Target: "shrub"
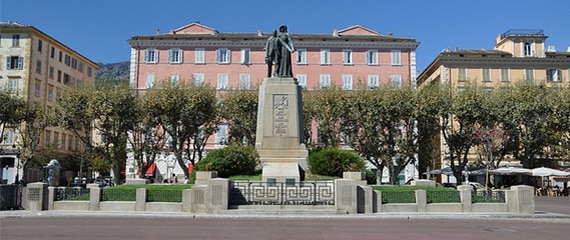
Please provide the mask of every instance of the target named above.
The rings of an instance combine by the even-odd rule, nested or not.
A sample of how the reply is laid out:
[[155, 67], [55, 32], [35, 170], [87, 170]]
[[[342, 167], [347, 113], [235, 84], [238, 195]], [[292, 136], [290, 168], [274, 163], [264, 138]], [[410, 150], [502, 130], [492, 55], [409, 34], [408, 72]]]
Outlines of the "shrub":
[[217, 171], [219, 177], [226, 178], [235, 175], [247, 175], [254, 174], [258, 163], [258, 156], [253, 146], [244, 146], [236, 144], [229, 144], [227, 147], [211, 151], [207, 156], [196, 164], [195, 169], [197, 171]]
[[357, 154], [351, 151], [347, 150], [343, 150], [335, 148], [325, 148], [310, 153], [308, 159], [309, 166], [312, 173], [322, 175], [329, 176], [342, 177], [344, 171], [365, 171], [365, 163], [363, 159]]

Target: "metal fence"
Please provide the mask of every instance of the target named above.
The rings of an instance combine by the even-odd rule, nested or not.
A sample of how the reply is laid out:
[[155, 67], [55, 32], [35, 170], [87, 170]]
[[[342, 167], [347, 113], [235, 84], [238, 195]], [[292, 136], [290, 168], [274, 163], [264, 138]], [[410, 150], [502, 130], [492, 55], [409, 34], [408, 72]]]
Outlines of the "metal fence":
[[23, 187], [20, 185], [13, 184], [7, 185], [8, 184], [4, 184], [0, 185], [0, 210], [8, 210], [21, 209], [22, 207], [22, 193]]
[[505, 191], [497, 190], [479, 190], [477, 191], [472, 191], [472, 203], [504, 203], [505, 201]]
[[334, 205], [334, 181], [329, 181], [294, 182], [263, 182], [241, 181], [234, 181], [230, 197], [230, 205]]
[[55, 197], [55, 201], [68, 200], [89, 200], [90, 196], [90, 189], [83, 188], [77, 187], [70, 188], [66, 187], [59, 187], [54, 189]]

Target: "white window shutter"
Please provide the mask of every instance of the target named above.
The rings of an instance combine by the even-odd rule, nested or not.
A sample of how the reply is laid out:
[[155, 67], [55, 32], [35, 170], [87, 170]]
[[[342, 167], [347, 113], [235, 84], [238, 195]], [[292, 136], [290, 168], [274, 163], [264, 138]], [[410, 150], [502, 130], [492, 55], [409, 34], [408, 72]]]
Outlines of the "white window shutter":
[[181, 63], [183, 62], [183, 51], [182, 49], [178, 49], [178, 62]]
[[10, 62], [11, 58], [12, 57], [7, 56], [9, 57], [6, 57], [6, 68], [9, 69], [11, 68], [11, 60]]
[[219, 63], [221, 62], [221, 52], [218, 48], [218, 50], [216, 50], [216, 62]]
[[174, 55], [173, 53], [173, 49], [170, 49], [168, 52], [168, 62], [170, 63], [174, 62], [173, 55]]
[[17, 69], [23, 69], [23, 63], [24, 57], [18, 57], [18, 62]]
[[226, 61], [227, 59], [226, 63], [231, 63], [231, 50], [227, 50], [226, 55], [227, 58]]

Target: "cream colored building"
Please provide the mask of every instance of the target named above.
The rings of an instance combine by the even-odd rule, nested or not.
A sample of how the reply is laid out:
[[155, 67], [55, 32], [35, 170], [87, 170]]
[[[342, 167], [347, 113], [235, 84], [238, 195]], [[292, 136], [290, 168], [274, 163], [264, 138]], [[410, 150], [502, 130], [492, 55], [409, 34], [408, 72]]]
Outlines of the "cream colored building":
[[[570, 51], [556, 51], [556, 47], [546, 44], [547, 37], [542, 30], [510, 30], [496, 37], [496, 42], [493, 49], [480, 49], [476, 50], [464, 49], [444, 49], [418, 77], [418, 88], [431, 84], [448, 84], [454, 90], [459, 91], [469, 85], [475, 84], [490, 90], [509, 85], [521, 81], [531, 81], [537, 83], [543, 83], [547, 86], [568, 86], [570, 82]], [[445, 144], [441, 144], [439, 159], [433, 167], [437, 168], [449, 166], [449, 162], [445, 160], [446, 154]], [[444, 142], [440, 136], [440, 142]], [[513, 160], [513, 164], [518, 162]]]
[[[95, 84], [95, 72], [98, 68], [97, 64], [38, 29], [32, 26], [11, 22], [0, 22], [0, 89], [30, 101], [38, 102], [49, 108], [55, 107], [57, 98], [63, 94], [65, 88], [88, 84]], [[19, 161], [17, 151], [22, 148], [23, 144], [13, 126], [6, 126], [4, 140], [0, 145], [3, 150], [4, 154], [0, 155], [0, 163], [4, 170], [2, 179], [7, 179], [7, 184], [16, 181], [16, 175], [23, 176], [23, 170], [19, 167]], [[71, 133], [58, 128], [47, 128], [42, 137], [39, 149], [49, 144], [54, 144], [63, 152], [72, 152], [80, 148], [80, 141]]]

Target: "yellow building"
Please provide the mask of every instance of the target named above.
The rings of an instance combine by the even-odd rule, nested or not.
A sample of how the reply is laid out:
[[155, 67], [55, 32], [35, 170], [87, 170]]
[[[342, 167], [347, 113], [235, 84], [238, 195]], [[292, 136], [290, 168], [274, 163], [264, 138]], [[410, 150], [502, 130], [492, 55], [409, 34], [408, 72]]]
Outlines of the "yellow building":
[[[550, 46], [545, 43], [547, 37], [542, 30], [510, 30], [497, 36], [494, 48], [490, 50], [484, 49], [473, 50], [465, 49], [460, 50], [444, 49], [418, 77], [418, 89], [431, 84], [448, 84], [454, 91], [459, 91], [469, 85], [480, 86], [490, 90], [510, 85], [519, 81], [531, 81], [537, 83], [543, 83], [547, 86], [568, 86], [570, 82], [570, 52], [556, 51], [555, 46]], [[433, 167], [438, 168], [450, 165], [446, 158], [446, 145], [440, 136], [441, 147], [439, 153], [439, 159]], [[518, 163], [514, 161], [510, 164]]]
[[554, 46], [546, 46], [545, 41], [547, 37], [542, 30], [510, 30], [497, 37], [495, 47], [491, 50], [482, 49], [478, 50], [458, 50], [444, 49], [439, 55], [418, 77], [418, 86], [437, 83], [449, 84], [454, 89], [460, 89], [468, 84], [475, 84], [491, 89], [507, 85], [521, 80], [539, 82], [543, 82], [550, 86], [561, 85], [567, 86], [570, 81], [570, 52], [557, 52]]
[[[43, 32], [32, 26], [11, 22], [0, 22], [0, 89], [30, 101], [41, 103], [49, 109], [58, 103], [56, 101], [65, 88], [78, 86], [84, 84], [95, 84], [95, 72], [98, 68], [97, 64]], [[23, 146], [22, 140], [13, 126], [5, 126], [4, 140], [0, 144], [3, 152], [0, 156], [0, 163], [3, 169], [0, 179], [4, 179], [9, 184], [17, 180], [17, 176], [23, 176], [23, 170], [19, 166], [18, 152]], [[47, 128], [40, 142], [39, 149], [49, 144], [54, 144], [64, 152], [72, 152], [79, 148], [79, 140], [71, 133], [58, 128]]]

